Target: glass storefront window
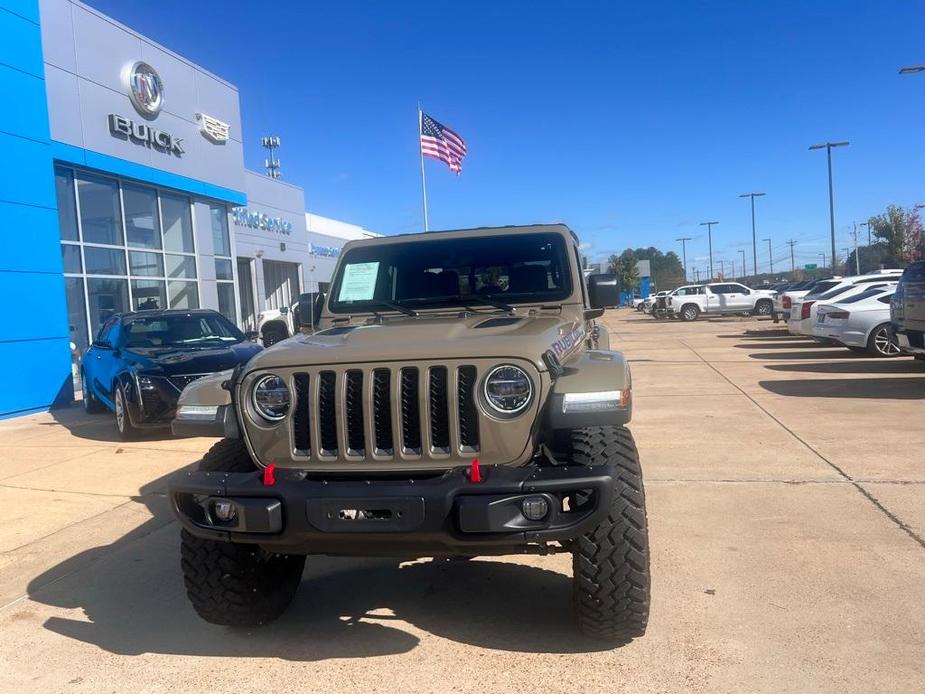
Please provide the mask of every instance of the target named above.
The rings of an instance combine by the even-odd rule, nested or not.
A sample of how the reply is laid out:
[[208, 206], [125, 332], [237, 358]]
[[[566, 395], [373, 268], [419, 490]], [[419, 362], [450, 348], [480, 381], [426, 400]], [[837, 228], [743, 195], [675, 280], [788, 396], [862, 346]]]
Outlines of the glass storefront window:
[[194, 253], [194, 248], [190, 201], [187, 197], [161, 193], [161, 210], [163, 222], [164, 240], [164, 250], [185, 253]]
[[191, 256], [180, 256], [167, 254], [166, 258], [167, 278], [187, 278], [192, 279], [196, 278], [196, 267], [195, 258]]
[[233, 269], [231, 260], [229, 259], [215, 258], [215, 274], [217, 280], [233, 280]]
[[123, 184], [123, 204], [125, 215], [127, 246], [134, 247], [156, 249], [161, 249], [161, 238], [156, 191], [152, 189], [131, 185]]
[[72, 170], [55, 167], [55, 181], [60, 234], [63, 241], [79, 241], [75, 196], [74, 191], [74, 179]]
[[86, 320], [86, 312], [84, 300], [84, 287], [82, 278], [72, 277], [65, 277], [65, 284], [70, 340], [74, 345], [79, 354], [89, 346], [89, 341]]
[[84, 242], [114, 245], [123, 245], [122, 224], [119, 197], [118, 183], [114, 180], [81, 173], [77, 177], [77, 186], [80, 208], [80, 223]]
[[87, 274], [106, 275], [126, 275], [125, 256], [124, 250], [89, 246], [84, 246], [84, 254]]
[[131, 285], [134, 310], [154, 310], [167, 308], [165, 282], [157, 280], [131, 280]]
[[183, 308], [190, 309], [199, 308], [198, 286], [196, 282], [172, 281], [168, 281], [169, 308]]
[[145, 276], [164, 277], [163, 255], [159, 253], [140, 251], [134, 251], [130, 250], [128, 254], [129, 256], [129, 262], [130, 274], [134, 276]]
[[80, 249], [80, 245], [65, 244], [61, 244], [61, 248], [64, 273], [79, 274], [82, 272], [82, 265]]
[[213, 241], [213, 255], [231, 257], [231, 246], [228, 228], [227, 214], [227, 210], [225, 206], [217, 205], [210, 205], [209, 209], [211, 226]]
[[91, 334], [96, 334], [104, 322], [115, 313], [125, 312], [129, 310], [128, 281], [124, 279], [96, 278], [87, 278], [87, 294], [89, 306], [89, 314], [91, 323], [90, 330]]
[[237, 318], [235, 312], [235, 293], [234, 284], [229, 282], [218, 282], [216, 286], [218, 295], [218, 311], [233, 323], [237, 324]]

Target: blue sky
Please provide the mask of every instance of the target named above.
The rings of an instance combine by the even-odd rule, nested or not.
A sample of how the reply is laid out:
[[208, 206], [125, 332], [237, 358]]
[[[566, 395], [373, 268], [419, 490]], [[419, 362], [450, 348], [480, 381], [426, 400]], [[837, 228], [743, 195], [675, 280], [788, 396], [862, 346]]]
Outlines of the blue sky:
[[[757, 202], [759, 238], [771, 236], [776, 266], [789, 268], [788, 238], [797, 239], [797, 262], [817, 262], [829, 246], [825, 153], [806, 149], [814, 142], [845, 139], [852, 145], [834, 151], [838, 248], [849, 246], [851, 226], [888, 205], [925, 202], [923, 108], [925, 104], [925, 74], [899, 77], [899, 66], [925, 62], [925, 4], [910, 1], [720, 2], [475, 2], [443, 3], [329, 2], [203, 3], [175, 0], [146, 1], [90, 0], [90, 4], [239, 86], [247, 166], [260, 171], [264, 155], [258, 138], [271, 132], [282, 137], [283, 178], [304, 187], [308, 209], [389, 234], [420, 230], [421, 213], [416, 104], [464, 136], [470, 151], [458, 179], [441, 162], [426, 161], [432, 229], [562, 220], [578, 232], [596, 258], [632, 245], [681, 250], [675, 238], [689, 235], [688, 265], [705, 267], [707, 243], [700, 221], [719, 220], [714, 232], [714, 257], [740, 260], [739, 247], [751, 254], [750, 211], [740, 192], [767, 191]], [[767, 263], [767, 245], [759, 247], [759, 263]]]

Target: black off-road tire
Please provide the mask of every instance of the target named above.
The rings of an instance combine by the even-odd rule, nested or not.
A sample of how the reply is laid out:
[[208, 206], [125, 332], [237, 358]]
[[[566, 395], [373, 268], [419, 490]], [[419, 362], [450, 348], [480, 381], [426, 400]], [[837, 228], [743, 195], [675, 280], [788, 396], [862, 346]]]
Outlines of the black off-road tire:
[[645, 634], [648, 620], [650, 599], [649, 553], [644, 489], [637, 450], [631, 434], [625, 427], [603, 426], [575, 429], [571, 435], [573, 463], [585, 465], [614, 464], [618, 471], [612, 506], [606, 519], [592, 531], [573, 542], [573, 597], [580, 629], [586, 635], [621, 645]]
[[[305, 557], [300, 555], [281, 555], [268, 552], [256, 545], [211, 540], [197, 537], [183, 529], [181, 533], [181, 565], [188, 597], [199, 616], [209, 623], [232, 626], [255, 626], [270, 623], [280, 616], [290, 604], [298, 589], [304, 568]], [[224, 439], [214, 445], [205, 455], [198, 466], [201, 471], [248, 472], [256, 469], [242, 441], [238, 439]]]

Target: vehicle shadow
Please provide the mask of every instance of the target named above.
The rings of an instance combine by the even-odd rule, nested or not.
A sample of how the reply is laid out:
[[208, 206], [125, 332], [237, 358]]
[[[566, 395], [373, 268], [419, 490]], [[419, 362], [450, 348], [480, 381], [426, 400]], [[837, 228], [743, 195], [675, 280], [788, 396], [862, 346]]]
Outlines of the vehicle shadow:
[[42, 604], [81, 611], [79, 617], [52, 616], [43, 623], [46, 630], [122, 655], [153, 653], [180, 655], [269, 657], [300, 661], [396, 654], [413, 650], [420, 638], [395, 622], [400, 619], [437, 636], [485, 648], [532, 653], [583, 653], [610, 649], [610, 645], [580, 636], [571, 615], [571, 578], [558, 572], [517, 563], [484, 560], [400, 562], [396, 559], [309, 557], [299, 593], [287, 612], [274, 624], [249, 630], [214, 626], [201, 621], [187, 601], [179, 564], [179, 525], [174, 520], [163, 492], [167, 476], [146, 484], [135, 501], [146, 506], [152, 518], [112, 543], [80, 552], [33, 579], [28, 586], [29, 599]]
[[[749, 358], [763, 360], [797, 361], [802, 360], [849, 360], [858, 361], [869, 357], [849, 351], [843, 347], [841, 351], [816, 351], [818, 346], [807, 346], [806, 351], [782, 352], [761, 352], [749, 354]], [[766, 345], [761, 347], [762, 349], [769, 346]]]
[[792, 335], [788, 333], [786, 328], [771, 330], [747, 330], [742, 333], [736, 333], [729, 335], [717, 335], [717, 337], [727, 340], [740, 340], [744, 338], [759, 339], [767, 338], [771, 337], [778, 338], [786, 337], [792, 340], [800, 340], [805, 339], [800, 335]]
[[[100, 442], [117, 443], [124, 443], [117, 432], [114, 415], [108, 411], [98, 414], [90, 415], [85, 413], [80, 402], [76, 402], [68, 405], [51, 409], [50, 413], [55, 421], [41, 424], [44, 426], [63, 426], [74, 436], [82, 439]], [[151, 441], [174, 439], [169, 427], [142, 430], [136, 440], [143, 441]]]
[[912, 359], [895, 358], [877, 360], [869, 359], [865, 360], [818, 363], [783, 364], [765, 365], [765, 369], [786, 372], [847, 374], [920, 374], [923, 378], [923, 387], [925, 387], [925, 366]]
[[758, 348], [777, 349], [786, 349], [796, 347], [803, 343], [808, 347], [823, 349], [831, 349], [835, 348], [846, 349], [842, 344], [828, 344], [814, 341], [810, 338], [798, 337], [794, 337], [790, 340], [784, 340], [769, 342], [759, 345], [757, 341], [754, 343], [734, 345], [735, 348], [742, 349], [754, 349]]
[[912, 400], [925, 398], [925, 379], [919, 378], [893, 378], [838, 379], [811, 379], [760, 381], [759, 386], [774, 394], [793, 397], [879, 399]]

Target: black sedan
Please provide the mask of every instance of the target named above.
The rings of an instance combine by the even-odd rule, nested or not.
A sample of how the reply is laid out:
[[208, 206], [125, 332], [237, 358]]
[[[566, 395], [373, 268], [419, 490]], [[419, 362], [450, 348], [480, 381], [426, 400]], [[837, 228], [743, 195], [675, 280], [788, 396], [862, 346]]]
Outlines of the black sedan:
[[259, 345], [246, 339], [245, 335], [223, 316], [215, 311], [174, 309], [115, 314], [105, 321], [93, 343], [86, 351], [81, 361], [81, 382], [84, 408], [90, 413], [114, 411], [118, 432], [123, 439], [132, 439], [143, 429], [168, 426], [175, 413], [178, 397], [185, 386], [195, 379], [245, 363], [261, 349]]

